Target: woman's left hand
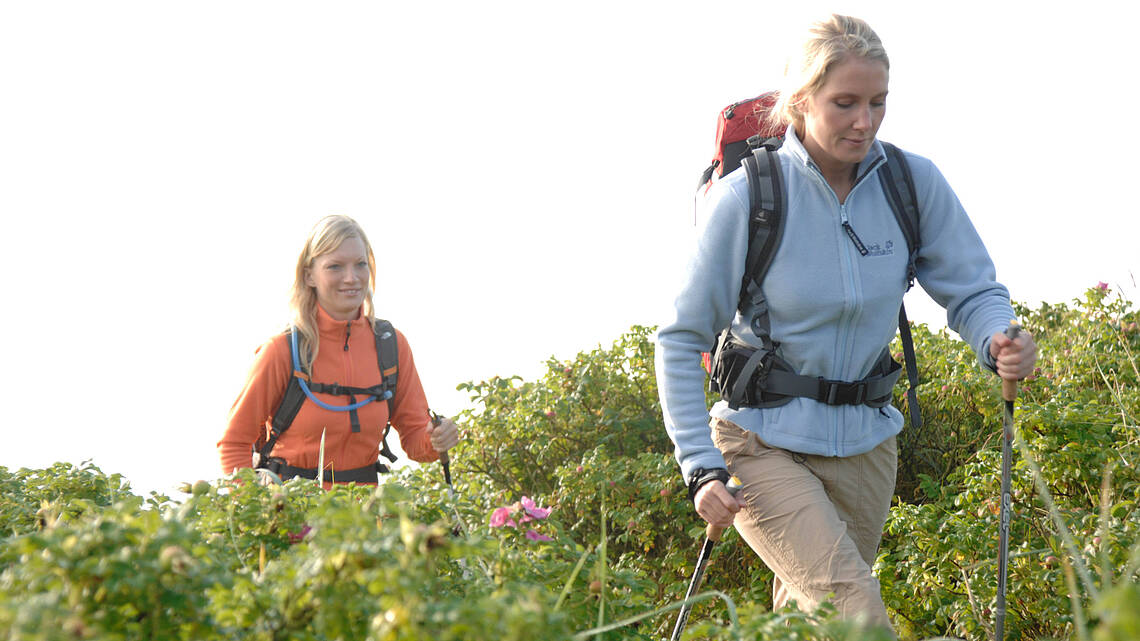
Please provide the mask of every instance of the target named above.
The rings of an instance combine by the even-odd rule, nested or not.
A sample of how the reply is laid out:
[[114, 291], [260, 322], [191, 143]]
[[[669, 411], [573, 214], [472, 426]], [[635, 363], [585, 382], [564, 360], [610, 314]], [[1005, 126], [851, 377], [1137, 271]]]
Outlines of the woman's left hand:
[[432, 446], [437, 452], [443, 452], [449, 450], [457, 444], [459, 439], [459, 433], [456, 424], [449, 418], [445, 417], [441, 417], [437, 426], [429, 422], [427, 429]]
[[1022, 380], [1033, 372], [1037, 356], [1037, 347], [1031, 334], [1021, 328], [1016, 339], [1011, 339], [1003, 333], [995, 333], [991, 338], [989, 349], [997, 364], [997, 373], [1003, 380]]

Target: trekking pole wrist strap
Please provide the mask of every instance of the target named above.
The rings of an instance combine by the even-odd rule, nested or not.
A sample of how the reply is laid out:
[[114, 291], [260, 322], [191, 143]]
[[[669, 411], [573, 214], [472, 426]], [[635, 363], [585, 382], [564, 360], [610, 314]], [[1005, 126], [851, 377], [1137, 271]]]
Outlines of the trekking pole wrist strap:
[[713, 481], [720, 481], [726, 484], [732, 477], [726, 468], [696, 468], [690, 474], [687, 483], [688, 491], [688, 495], [690, 502], [694, 502], [697, 491], [704, 485]]

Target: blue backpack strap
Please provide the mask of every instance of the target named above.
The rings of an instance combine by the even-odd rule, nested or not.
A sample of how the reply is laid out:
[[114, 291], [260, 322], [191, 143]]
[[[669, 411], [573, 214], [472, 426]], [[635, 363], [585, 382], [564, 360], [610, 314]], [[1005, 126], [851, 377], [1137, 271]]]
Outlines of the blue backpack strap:
[[[294, 329], [290, 334], [291, 351], [293, 362], [293, 379], [296, 380], [307, 398], [315, 404], [324, 409], [332, 411], [353, 411], [375, 400], [377, 396], [371, 395], [361, 401], [342, 406], [328, 404], [315, 397], [308, 381], [297, 376], [301, 369], [298, 352], [297, 333]], [[314, 384], [313, 387], [317, 387], [319, 391], [328, 391], [333, 394], [338, 392], [330, 390], [343, 390], [347, 394], [359, 393], [359, 388], [353, 388], [334, 385], [328, 386]], [[394, 393], [388, 389], [381, 397], [388, 398]]]
[[[888, 201], [906, 240], [908, 251], [907, 274], [907, 289], [912, 288], [916, 277], [916, 261], [921, 244], [917, 198], [911, 171], [902, 151], [894, 145], [882, 142], [887, 162], [880, 167], [879, 176]], [[908, 381], [907, 400], [912, 426], [917, 429], [923, 424], [917, 397], [918, 372], [912, 336], [904, 305], [900, 305], [899, 316], [900, 340], [903, 346], [904, 360]]]

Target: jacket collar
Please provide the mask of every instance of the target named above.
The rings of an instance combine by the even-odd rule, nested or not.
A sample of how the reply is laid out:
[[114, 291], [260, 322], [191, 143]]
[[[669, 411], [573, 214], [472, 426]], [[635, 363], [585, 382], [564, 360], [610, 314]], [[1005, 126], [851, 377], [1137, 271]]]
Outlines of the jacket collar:
[[348, 321], [333, 319], [323, 308], [319, 303], [316, 307], [317, 326], [320, 336], [333, 337], [339, 339], [343, 339], [347, 327], [351, 333], [359, 329], [367, 326], [367, 320], [363, 313], [359, 313], [355, 319]]
[[[787, 149], [799, 163], [804, 167], [818, 172], [819, 170], [816, 164], [812, 159], [795, 131], [793, 126], [789, 125], [786, 131], [782, 149]], [[857, 169], [857, 182], [869, 173], [877, 168], [885, 159], [885, 152], [877, 136], [866, 156], [860, 163]]]

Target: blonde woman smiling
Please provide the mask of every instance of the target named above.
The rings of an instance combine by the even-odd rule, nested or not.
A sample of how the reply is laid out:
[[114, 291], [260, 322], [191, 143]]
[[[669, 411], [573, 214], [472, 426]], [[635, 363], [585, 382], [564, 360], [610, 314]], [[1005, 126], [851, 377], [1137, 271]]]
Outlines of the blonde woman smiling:
[[429, 463], [458, 442], [458, 429], [448, 418], [434, 423], [406, 337], [385, 321], [375, 319], [372, 299], [376, 276], [375, 256], [363, 230], [353, 219], [343, 216], [329, 216], [319, 221], [307, 239], [298, 260], [291, 298], [293, 320], [291, 328], [260, 346], [245, 385], [230, 412], [229, 421], [218, 446], [223, 472], [257, 465], [283, 477], [317, 478], [320, 442], [324, 432], [324, 482], [377, 483], [377, 473], [388, 469], [378, 455], [390, 455], [384, 439], [390, 425], [396, 430], [402, 448], [412, 460]]

